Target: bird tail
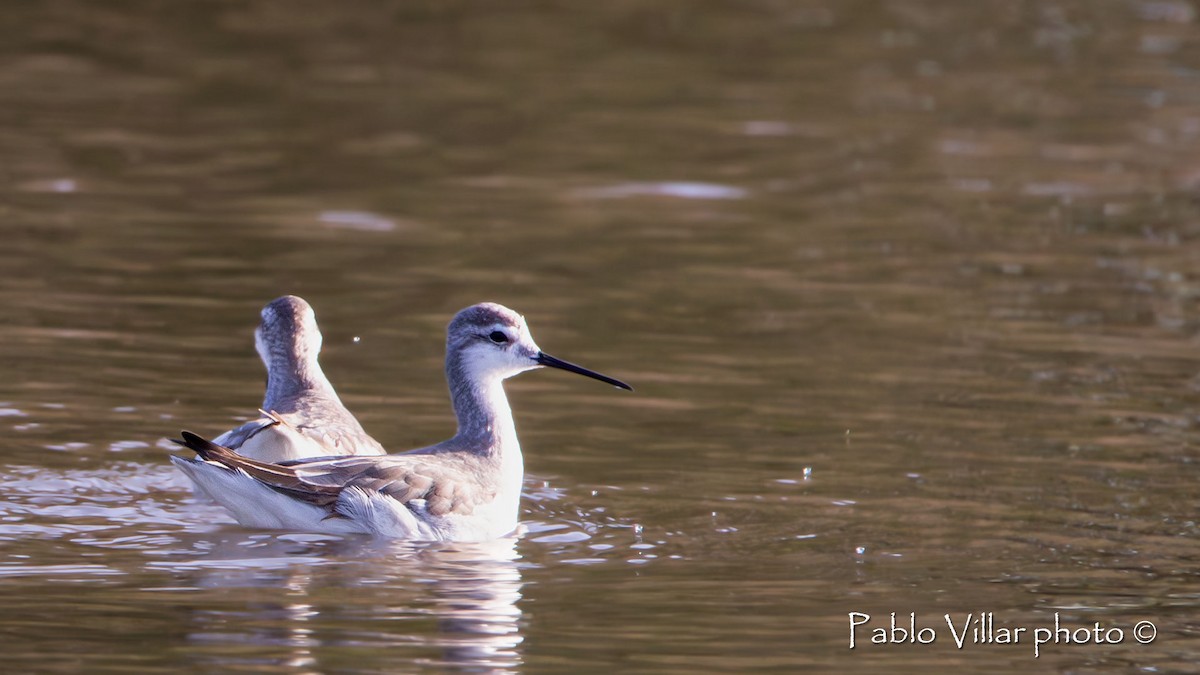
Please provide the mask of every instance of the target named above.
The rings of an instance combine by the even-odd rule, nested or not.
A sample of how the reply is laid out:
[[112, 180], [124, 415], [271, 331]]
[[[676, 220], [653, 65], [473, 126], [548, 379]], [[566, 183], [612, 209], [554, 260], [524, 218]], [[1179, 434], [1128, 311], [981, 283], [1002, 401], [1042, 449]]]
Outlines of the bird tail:
[[223, 459], [236, 454], [232, 449], [214, 443], [186, 430], [181, 432], [182, 439], [170, 439], [176, 444], [192, 450], [205, 461], [214, 461], [229, 466]]
[[241, 455], [231, 449], [214, 443], [188, 431], [181, 431], [182, 440], [172, 439], [175, 443], [194, 451], [202, 460], [219, 464], [233, 471], [239, 470], [269, 487], [306, 501], [323, 505], [336, 500], [337, 490], [326, 487], [308, 485], [297, 476], [295, 470], [289, 467], [252, 459]]

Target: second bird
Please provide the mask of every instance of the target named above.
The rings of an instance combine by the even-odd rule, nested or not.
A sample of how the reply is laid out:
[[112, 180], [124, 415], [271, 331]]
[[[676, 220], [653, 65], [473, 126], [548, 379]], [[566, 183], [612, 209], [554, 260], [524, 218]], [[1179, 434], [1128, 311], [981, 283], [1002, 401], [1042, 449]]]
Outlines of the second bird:
[[295, 459], [347, 455], [383, 455], [385, 449], [364, 430], [359, 422], [345, 407], [319, 365], [318, 356], [323, 342], [312, 307], [301, 297], [286, 295], [271, 301], [262, 310], [260, 324], [255, 332], [256, 348], [267, 370], [267, 382], [261, 417], [217, 436], [214, 442], [237, 451], [240, 455], [261, 461], [277, 462]]

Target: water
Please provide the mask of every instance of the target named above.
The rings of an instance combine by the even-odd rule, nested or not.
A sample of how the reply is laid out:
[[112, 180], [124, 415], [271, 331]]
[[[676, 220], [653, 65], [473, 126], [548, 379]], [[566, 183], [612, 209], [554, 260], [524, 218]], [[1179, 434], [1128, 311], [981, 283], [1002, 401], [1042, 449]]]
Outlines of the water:
[[[462, 3], [122, 3], [104, 6], [67, 0], [0, 7], [0, 431], [0, 640], [11, 672], [222, 672], [603, 671], [1192, 672], [1200, 661], [1193, 438], [1200, 413], [1196, 254], [1200, 93], [1195, 66], [1197, 7], [1182, 1], [976, 3], [878, 2], [617, 3], [491, 7]], [[412, 448], [449, 436], [453, 425], [441, 375], [443, 326], [458, 308], [487, 299], [522, 310], [547, 351], [632, 382], [634, 395], [552, 372], [527, 373], [508, 385], [528, 466], [523, 535], [484, 546], [431, 546], [240, 529], [218, 508], [196, 502], [164, 457], [179, 428], [214, 434], [255, 413], [263, 378], [250, 338], [262, 303], [285, 292], [310, 300], [326, 335], [323, 367], [366, 428], [389, 448]], [[996, 628], [1027, 629], [1017, 644], [955, 644], [949, 627], [990, 611]], [[1033, 644], [1032, 633], [1059, 624], [1123, 630], [1118, 644]], [[936, 632], [934, 644], [869, 644], [890, 613]], [[848, 649], [851, 612], [871, 615]], [[1151, 644], [1134, 639], [1139, 620], [1158, 628]]]

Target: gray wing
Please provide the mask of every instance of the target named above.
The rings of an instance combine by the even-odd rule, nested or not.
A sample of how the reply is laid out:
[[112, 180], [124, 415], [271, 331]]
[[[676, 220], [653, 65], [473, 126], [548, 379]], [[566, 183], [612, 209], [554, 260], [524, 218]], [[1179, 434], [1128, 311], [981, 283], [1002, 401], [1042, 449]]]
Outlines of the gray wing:
[[213, 439], [213, 443], [232, 449], [239, 448], [256, 435], [278, 423], [274, 418], [265, 415], [257, 419], [230, 430]]
[[404, 504], [417, 500], [424, 500], [425, 510], [432, 515], [439, 516], [453, 513], [470, 514], [477, 504], [495, 499], [496, 489], [482, 481], [470, 463], [453, 454], [410, 454], [382, 457], [360, 456], [307, 461], [299, 460], [288, 463], [296, 478], [317, 490], [335, 489], [339, 491], [352, 486], [365, 490], [378, 492]]
[[263, 461], [277, 462], [290, 459], [355, 455], [384, 455], [385, 451], [380, 444], [364, 432], [354, 419], [336, 415], [315, 415], [307, 411], [284, 412], [260, 410], [261, 417], [214, 438], [213, 443], [232, 449], [244, 456]]
[[381, 444], [367, 434], [354, 419], [352, 425], [342, 416], [327, 418], [315, 415], [280, 415], [273, 413], [274, 415], [323, 447], [329, 449], [329, 454], [360, 455], [384, 455], [385, 451]]
[[185, 431], [180, 444], [193, 450], [204, 460], [217, 462], [231, 469], [239, 469], [265, 485], [294, 498], [330, 509], [330, 516], [338, 516], [336, 505], [341, 492], [349, 487], [378, 492], [406, 505], [422, 499], [425, 511], [434, 516], [471, 513], [477, 504], [495, 499], [496, 489], [482, 481], [473, 464], [452, 453], [379, 456], [356, 456], [292, 460], [277, 464], [251, 459]]

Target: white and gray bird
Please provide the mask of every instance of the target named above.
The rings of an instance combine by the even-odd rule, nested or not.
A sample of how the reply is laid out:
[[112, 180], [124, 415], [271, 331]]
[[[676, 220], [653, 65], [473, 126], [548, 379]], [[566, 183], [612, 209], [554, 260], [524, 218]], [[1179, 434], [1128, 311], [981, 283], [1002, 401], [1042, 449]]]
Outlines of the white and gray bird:
[[524, 462], [502, 380], [524, 371], [546, 366], [581, 374], [627, 390], [633, 389], [623, 382], [547, 355], [536, 345], [522, 316], [500, 304], [484, 303], [461, 310], [448, 325], [445, 371], [459, 428], [450, 440], [400, 454], [292, 460], [276, 463], [252, 459], [185, 431], [179, 444], [197, 452], [199, 459], [170, 458], [196, 485], [232, 513], [246, 527], [333, 533], [362, 533], [391, 538], [450, 541], [480, 541], [504, 536], [517, 528]]
[[267, 383], [259, 418], [221, 434], [213, 442], [234, 450], [242, 456], [260, 461], [275, 462], [306, 458], [352, 455], [384, 455], [386, 450], [366, 432], [358, 421], [346, 408], [317, 362], [323, 339], [311, 307], [303, 298], [287, 295], [271, 301], [261, 310], [261, 322], [255, 332], [256, 349], [267, 370]]

